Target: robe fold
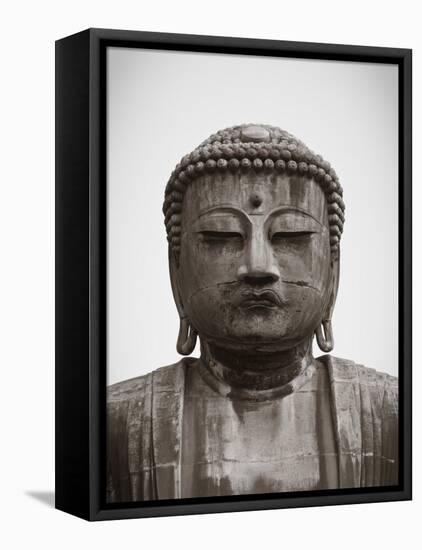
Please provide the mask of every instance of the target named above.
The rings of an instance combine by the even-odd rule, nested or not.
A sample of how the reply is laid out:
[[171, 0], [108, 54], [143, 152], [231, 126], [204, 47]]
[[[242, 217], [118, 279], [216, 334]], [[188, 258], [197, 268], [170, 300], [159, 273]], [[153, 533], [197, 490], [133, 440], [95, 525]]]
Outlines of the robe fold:
[[[199, 360], [191, 358], [185, 358], [175, 364], [160, 368], [146, 375], [115, 384], [107, 389], [107, 469], [108, 475], [107, 502], [112, 503], [179, 498], [183, 497], [182, 484], [182, 447], [183, 437], [186, 369]], [[397, 378], [346, 360], [327, 355], [316, 359], [327, 371], [330, 392], [329, 396], [337, 451], [338, 488], [390, 486], [398, 484], [398, 415]]]

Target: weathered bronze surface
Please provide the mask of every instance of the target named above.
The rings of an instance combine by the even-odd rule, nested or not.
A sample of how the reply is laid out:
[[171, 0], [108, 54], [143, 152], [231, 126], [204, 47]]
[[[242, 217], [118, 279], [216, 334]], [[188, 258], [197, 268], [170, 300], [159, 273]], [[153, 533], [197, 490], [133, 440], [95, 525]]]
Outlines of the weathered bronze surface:
[[188, 358], [143, 376], [108, 387], [108, 501], [113, 502], [391, 485], [397, 484], [397, 380], [393, 377], [333, 356], [312, 357], [312, 342], [315, 334], [320, 349], [329, 353], [334, 345], [331, 321], [339, 281], [339, 246], [344, 220], [343, 190], [332, 167], [296, 138], [278, 128], [261, 125], [244, 125], [220, 131], [209, 138], [175, 168], [166, 189], [164, 210], [169, 246], [170, 277], [180, 321], [177, 349], [183, 356], [192, 353], [199, 335], [201, 346], [200, 359]]

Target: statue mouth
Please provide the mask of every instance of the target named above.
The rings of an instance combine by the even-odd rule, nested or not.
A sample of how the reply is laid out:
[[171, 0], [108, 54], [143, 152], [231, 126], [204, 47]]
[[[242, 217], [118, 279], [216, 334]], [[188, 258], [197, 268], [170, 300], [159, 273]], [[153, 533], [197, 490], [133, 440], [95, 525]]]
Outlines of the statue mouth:
[[271, 289], [254, 290], [250, 289], [245, 289], [240, 292], [240, 294], [235, 301], [235, 304], [245, 309], [253, 309], [257, 308], [274, 309], [282, 306], [283, 302], [276, 292]]

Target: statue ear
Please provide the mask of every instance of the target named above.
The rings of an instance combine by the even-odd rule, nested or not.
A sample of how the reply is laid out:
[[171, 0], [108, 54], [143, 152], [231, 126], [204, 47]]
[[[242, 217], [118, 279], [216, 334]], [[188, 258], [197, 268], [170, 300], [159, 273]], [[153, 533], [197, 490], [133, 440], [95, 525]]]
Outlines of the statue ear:
[[327, 320], [331, 321], [334, 308], [336, 300], [339, 282], [340, 266], [340, 252], [338, 249], [336, 256], [331, 263], [331, 276], [330, 291], [326, 306], [324, 310], [323, 320]]
[[339, 281], [339, 250], [331, 262], [331, 278], [329, 291], [327, 301], [325, 305], [321, 321], [315, 331], [317, 342], [321, 350], [327, 353], [333, 350], [334, 342], [331, 320], [336, 300]]
[[185, 318], [185, 314], [181, 298], [179, 285], [178, 278], [178, 263], [175, 254], [170, 245], [169, 244], [168, 251], [169, 268], [170, 276], [171, 286], [174, 299], [179, 315], [180, 319]]
[[179, 268], [176, 256], [170, 246], [168, 252], [170, 277], [172, 290], [180, 321], [179, 331], [176, 348], [181, 355], [190, 355], [193, 351], [195, 347], [197, 338], [197, 333], [190, 323], [185, 312], [182, 301], [179, 284]]

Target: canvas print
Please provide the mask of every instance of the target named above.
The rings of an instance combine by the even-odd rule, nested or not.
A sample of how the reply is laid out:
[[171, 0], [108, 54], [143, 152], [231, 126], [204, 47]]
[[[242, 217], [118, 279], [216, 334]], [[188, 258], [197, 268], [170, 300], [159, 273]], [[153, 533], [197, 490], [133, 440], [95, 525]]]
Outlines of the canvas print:
[[168, 499], [218, 497], [393, 486], [398, 485], [398, 413], [397, 106], [397, 68], [392, 66], [291, 59], [111, 48], [108, 54], [107, 137], [107, 329], [107, 503], [112, 504]]

